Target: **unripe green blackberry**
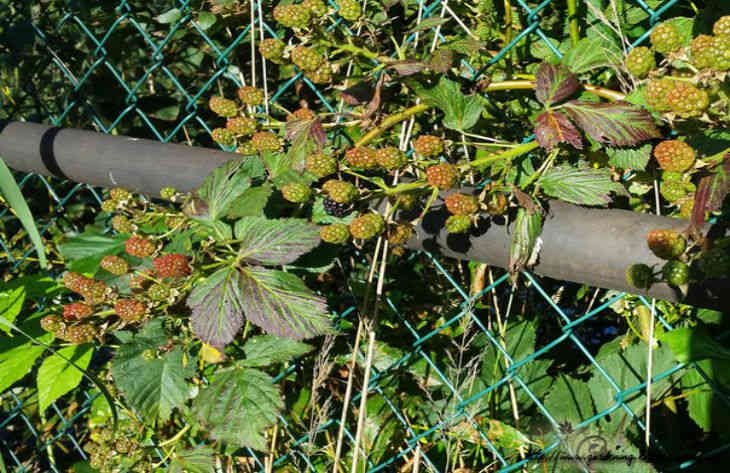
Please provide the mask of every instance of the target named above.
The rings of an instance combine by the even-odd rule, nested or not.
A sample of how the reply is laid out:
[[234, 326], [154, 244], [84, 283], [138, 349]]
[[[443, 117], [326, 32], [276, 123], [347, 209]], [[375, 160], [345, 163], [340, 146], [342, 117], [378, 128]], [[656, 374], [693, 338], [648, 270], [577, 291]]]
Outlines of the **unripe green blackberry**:
[[672, 285], [678, 286], [686, 284], [689, 282], [689, 266], [681, 261], [675, 260], [670, 260], [662, 267], [662, 274], [664, 281]]
[[393, 146], [389, 146], [375, 150], [376, 163], [382, 168], [389, 171], [398, 170], [407, 164], [408, 160], [404, 152]]
[[238, 107], [236, 103], [232, 100], [219, 96], [214, 96], [209, 99], [209, 108], [216, 114], [223, 117], [232, 117], [238, 114]]
[[251, 139], [251, 143], [255, 150], [262, 153], [268, 151], [275, 152], [281, 150], [281, 144], [278, 137], [275, 134], [265, 131], [254, 133]]
[[331, 179], [323, 184], [322, 189], [328, 196], [332, 200], [338, 203], [345, 204], [352, 202], [357, 196], [357, 190], [353, 184], [342, 180]]
[[353, 22], [359, 19], [362, 13], [360, 4], [358, 0], [341, 0], [339, 3], [339, 8], [338, 12], [340, 16], [346, 20]]
[[713, 37], [711, 46], [712, 64], [712, 69], [719, 71], [725, 71], [730, 69], [730, 34], [725, 34], [719, 35]]
[[387, 235], [388, 241], [391, 245], [402, 245], [408, 242], [411, 237], [413, 233], [413, 228], [411, 224], [406, 222], [400, 222], [389, 226]]
[[66, 327], [66, 328], [63, 332], [57, 333], [58, 338], [59, 338], [73, 344], [80, 344], [92, 341], [97, 332], [93, 325], [89, 324], [80, 324]]
[[713, 27], [713, 33], [716, 35], [730, 35], [730, 15], [722, 17], [716, 21]]
[[281, 193], [286, 200], [293, 203], [303, 203], [308, 201], [311, 195], [311, 188], [305, 184], [293, 182], [286, 185], [281, 189]]
[[169, 297], [170, 293], [170, 289], [166, 286], [159, 284], [154, 284], [150, 286], [146, 293], [148, 298], [152, 300], [159, 301], [165, 300]]
[[126, 274], [129, 270], [129, 263], [124, 259], [118, 256], [112, 255], [106, 255], [101, 259], [100, 263], [100, 267], [105, 270], [113, 274], [117, 275], [121, 275]]
[[335, 223], [330, 225], [324, 226], [320, 229], [320, 238], [324, 241], [328, 243], [341, 245], [347, 242], [350, 236], [350, 231], [347, 225], [342, 223]]
[[646, 289], [650, 287], [653, 282], [653, 271], [648, 265], [639, 263], [640, 264], [634, 264], [628, 267], [625, 274], [627, 283], [632, 287], [639, 289]]
[[312, 71], [305, 71], [304, 75], [313, 83], [319, 85], [332, 83], [332, 74], [331, 65], [325, 61], [314, 70]]
[[283, 60], [283, 56], [285, 48], [285, 43], [279, 39], [271, 38], [262, 40], [259, 44], [259, 51], [263, 57], [275, 63], [281, 63]]
[[689, 169], [694, 164], [696, 157], [695, 150], [685, 142], [677, 140], [666, 140], [659, 143], [654, 149], [654, 155], [660, 167], [666, 171], [683, 172]]
[[120, 204], [115, 200], [109, 199], [102, 201], [101, 207], [102, 211], [109, 213], [115, 212]]
[[425, 158], [436, 156], [443, 152], [443, 141], [438, 136], [425, 135], [421, 135], [413, 142], [413, 146], [416, 152], [421, 156]]
[[255, 133], [257, 129], [258, 123], [254, 118], [248, 117], [236, 117], [227, 119], [226, 128], [229, 130], [238, 135], [251, 135]]
[[345, 160], [352, 168], [371, 169], [377, 167], [377, 162], [375, 150], [369, 147], [366, 146], [362, 147], [349, 148], [345, 153]]
[[86, 303], [80, 302], [72, 302], [74, 303], [67, 304], [63, 306], [63, 319], [66, 321], [75, 321], [83, 319], [88, 317], [92, 315], [94, 311], [92, 307]]
[[95, 305], [104, 301], [107, 289], [107, 285], [102, 281], [97, 281], [90, 278], [83, 286], [80, 291], [80, 293], [88, 304]]
[[128, 322], [133, 322], [139, 320], [145, 315], [147, 308], [143, 302], [133, 299], [120, 299], [115, 302], [114, 309], [115, 313], [122, 319]]
[[693, 211], [695, 198], [693, 193], [687, 196], [679, 199], [675, 203], [679, 208], [679, 217], [685, 219], [690, 219]]
[[650, 71], [656, 67], [656, 63], [654, 57], [654, 53], [647, 47], [640, 46], [632, 49], [627, 55], [625, 61], [625, 66], [628, 72], [634, 76], [641, 79], [647, 76]]
[[243, 86], [239, 88], [237, 93], [239, 98], [243, 103], [247, 105], [254, 106], [261, 105], [265, 99], [263, 91], [257, 88], [249, 86]]
[[236, 152], [236, 153], [241, 154], [247, 156], [253, 155], [257, 153], [257, 151], [250, 140], [243, 143], [237, 147]]
[[648, 80], [644, 93], [648, 105], [656, 111], [659, 112], [666, 112], [670, 110], [667, 100], [668, 93], [674, 88], [675, 81], [665, 78], [661, 78], [659, 79], [652, 79]]
[[426, 169], [427, 180], [429, 184], [439, 189], [444, 190], [452, 188], [457, 184], [459, 176], [458, 169], [457, 167], [449, 163], [442, 163], [440, 164], [431, 166]]
[[156, 244], [151, 240], [140, 237], [133, 236], [126, 240], [125, 245], [125, 250], [129, 255], [141, 258], [145, 258], [153, 255], [156, 249]]
[[413, 193], [400, 193], [390, 197], [391, 204], [398, 204], [398, 209], [407, 211], [413, 209], [418, 202], [418, 196]]
[[699, 259], [699, 268], [704, 273], [707, 278], [730, 278], [730, 255], [725, 248], [716, 247], [704, 252]]
[[667, 102], [671, 111], [683, 118], [687, 118], [701, 115], [709, 104], [709, 97], [706, 91], [698, 88], [691, 84], [684, 82], [677, 82], [674, 88], [667, 94]]
[[650, 38], [653, 49], [662, 54], [666, 55], [678, 50], [682, 46], [682, 42], [680, 34], [672, 24], [666, 22], [657, 25], [651, 33]]
[[651, 230], [647, 237], [647, 243], [651, 251], [659, 258], [667, 260], [678, 258], [684, 251], [686, 247], [686, 241], [684, 237], [674, 230], [663, 229]]
[[668, 201], [672, 203], [676, 202], [688, 195], [688, 184], [681, 182], [671, 181], [661, 182], [660, 189], [660, 194]]
[[661, 176], [662, 181], [684, 182], [684, 175], [682, 172], [670, 171], [662, 171]]
[[211, 131], [211, 136], [214, 141], [219, 144], [230, 147], [236, 145], [236, 137], [234, 132], [226, 128], [217, 128]]
[[507, 198], [503, 193], [499, 192], [495, 192], [488, 197], [486, 204], [488, 213], [493, 216], [497, 216], [504, 215], [507, 211], [509, 204]]
[[324, 0], [303, 0], [301, 4], [302, 6], [310, 11], [312, 17], [321, 17], [325, 15], [328, 11], [327, 6]]
[[311, 15], [310, 11], [301, 5], [295, 4], [291, 4], [289, 5], [278, 5], [274, 8], [273, 13], [274, 19], [285, 27], [294, 28], [298, 28], [298, 29], [306, 27], [310, 21]]
[[349, 229], [353, 238], [366, 240], [374, 237], [382, 231], [384, 225], [382, 219], [378, 214], [368, 213], [355, 218], [351, 223]]
[[110, 190], [110, 199], [118, 201], [124, 201], [128, 200], [132, 198], [132, 194], [127, 190], [119, 187], [115, 187]]
[[292, 61], [296, 66], [305, 71], [314, 71], [322, 64], [324, 57], [313, 49], [305, 46], [297, 46], [292, 50], [291, 57]]
[[445, 204], [449, 212], [454, 215], [471, 215], [477, 213], [479, 209], [479, 204], [476, 196], [459, 193], [453, 193], [445, 199]]
[[176, 188], [167, 186], [169, 187], [163, 187], [160, 191], [160, 196], [162, 199], [171, 200], [177, 195], [177, 190]]
[[41, 328], [48, 332], [55, 333], [61, 331], [65, 329], [65, 324], [60, 316], [54, 314], [45, 316], [41, 319], [40, 324]]
[[445, 228], [448, 233], [457, 234], [464, 233], [468, 232], [472, 224], [471, 217], [467, 215], [452, 215], [447, 218], [445, 224]]
[[713, 49], [712, 51], [713, 40], [712, 36], [706, 35], [699, 35], [693, 39], [690, 46], [691, 59], [693, 64], [699, 69], [703, 69], [712, 67], [714, 61], [713, 56]]
[[308, 156], [306, 160], [305, 167], [311, 174], [318, 178], [322, 178], [337, 172], [338, 167], [336, 158], [334, 156], [319, 152], [317, 153], [313, 153]]
[[124, 234], [128, 234], [134, 232], [134, 226], [129, 219], [125, 216], [121, 215], [116, 215], [118, 216], [113, 217], [111, 223], [113, 229], [119, 233]]

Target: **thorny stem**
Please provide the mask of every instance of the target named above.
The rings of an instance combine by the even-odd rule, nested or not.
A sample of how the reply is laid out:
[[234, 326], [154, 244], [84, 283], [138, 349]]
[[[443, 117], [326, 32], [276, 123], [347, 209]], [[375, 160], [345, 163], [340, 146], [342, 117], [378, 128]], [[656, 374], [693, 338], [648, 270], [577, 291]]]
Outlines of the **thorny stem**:
[[424, 104], [420, 104], [411, 107], [403, 111], [386, 118], [382, 123], [367, 133], [355, 143], [355, 147], [364, 146], [393, 126], [403, 121], [412, 116], [428, 110], [430, 106]]
[[569, 21], [569, 25], [571, 42], [574, 47], [579, 41], [580, 37], [578, 21], [577, 10], [577, 4], [576, 0], [567, 0], [567, 8]]

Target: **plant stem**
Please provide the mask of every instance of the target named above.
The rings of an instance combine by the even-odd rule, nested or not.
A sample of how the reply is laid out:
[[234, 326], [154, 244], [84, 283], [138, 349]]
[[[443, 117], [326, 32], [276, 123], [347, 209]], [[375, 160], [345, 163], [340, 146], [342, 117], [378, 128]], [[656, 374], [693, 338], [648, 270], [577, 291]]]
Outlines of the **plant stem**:
[[382, 121], [382, 123], [367, 133], [354, 144], [357, 147], [363, 146], [370, 142], [391, 127], [403, 121], [412, 116], [429, 109], [430, 105], [420, 104], [411, 107], [399, 113], [393, 115]]
[[576, 0], [567, 0], [567, 8], [569, 21], [569, 25], [571, 42], [574, 47], [579, 41], [579, 28], [577, 12], [577, 4]]
[[[487, 92], [491, 91], [508, 90], [527, 90], [536, 88], [536, 84], [534, 79], [524, 79], [522, 80], [513, 80], [490, 83], [486, 89]], [[584, 89], [601, 97], [610, 100], [624, 100], [626, 95], [618, 91], [617, 91], [590, 84], [584, 84]]]
[[428, 187], [427, 183], [423, 181], [417, 181], [415, 182], [403, 183], [387, 189], [385, 192], [386, 195], [392, 195], [426, 187]]
[[488, 156], [474, 160], [467, 164], [462, 165], [462, 169], [467, 169], [470, 167], [478, 167], [486, 165], [496, 161], [510, 159], [526, 153], [533, 150], [540, 145], [534, 140], [533, 140], [497, 154]]

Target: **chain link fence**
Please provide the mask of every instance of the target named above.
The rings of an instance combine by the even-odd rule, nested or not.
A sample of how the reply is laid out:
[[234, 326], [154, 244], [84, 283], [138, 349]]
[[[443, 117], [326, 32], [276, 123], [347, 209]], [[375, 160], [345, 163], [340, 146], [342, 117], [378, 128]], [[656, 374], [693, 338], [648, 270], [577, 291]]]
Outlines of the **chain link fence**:
[[[469, 287], [464, 271], [479, 270], [423, 252], [409, 255], [411, 264], [431, 266], [442, 291], [454, 302], [435, 314], [439, 322], [429, 324], [414, 316], [408, 297], [386, 297], [383, 317], [402, 328], [399, 346], [410, 350], [389, 350], [377, 344], [373, 371], [368, 386], [368, 406], [382, 422], [378, 429], [390, 429], [398, 435], [365, 429], [365, 444], [371, 446], [364, 471], [401, 471], [457, 471], [440, 445], [466, 443], [491, 471], [505, 472], [545, 465], [548, 459], [558, 459], [559, 471], [587, 470], [596, 453], [616, 459], [640, 457], [633, 444], [643, 444], [646, 427], [646, 395], [648, 380], [655, 391], [670, 390], [689, 376], [712, 396], [713, 409], [730, 409], [730, 400], [700, 366], [669, 363], [658, 355], [649, 380], [645, 351], [623, 359], [603, 357], [598, 350], [603, 343], [614, 338], [619, 328], [601, 321], [616, 320], [615, 308], [645, 306], [665, 330], [672, 330], [672, 307], [634, 296], [548, 280], [523, 271], [516, 286], [505, 272], [489, 269], [483, 287]], [[272, 5], [261, 0], [242, 7], [240, 28], [215, 29], [205, 12], [217, 2], [171, 1], [122, 2], [0, 1], [6, 37], [12, 36], [10, 63], [15, 62], [16, 77], [3, 76], [4, 87], [15, 87], [15, 96], [3, 96], [1, 118], [28, 120], [200, 146], [213, 146], [209, 136], [213, 117], [205, 106], [208, 97], [220, 90], [229, 93], [253, 78], [242, 64], [249, 64], [270, 97], [266, 107], [282, 106], [290, 110], [296, 101], [293, 90], [299, 83], [310, 89], [331, 113], [343, 108], [299, 72], [279, 85], [251, 53], [259, 39], [276, 35], [259, 13]], [[96, 394], [79, 390], [55, 404], [45, 418], [37, 413], [33, 389], [21, 383], [0, 396], [0, 447], [7, 471], [31, 471], [27, 458], [43, 457], [42, 465], [57, 473], [73, 458], [86, 459], [82, 444], [88, 412]], [[19, 181], [46, 236], [54, 227], [68, 232], [95, 218], [90, 210], [101, 204], [102, 189], [26, 174]], [[315, 438], [335, 438], [341, 421], [336, 408], [308, 432], [281, 419], [279, 425], [287, 442], [286, 452], [274, 459], [274, 471], [321, 471], [327, 453], [317, 448]], [[517, 0], [513, 5], [523, 27], [487, 64], [461, 64], [462, 75], [477, 81], [514, 48], [541, 43], [558, 56], [561, 48], [541, 27], [544, 12], [565, 8], [563, 0], [545, 0], [536, 5]], [[648, 437], [652, 451], [665, 456], [667, 469], [691, 468], [703, 458], [724, 453], [730, 446], [717, 439], [685, 442], [656, 434], [652, 428]], [[6, 274], [34, 271], [35, 261], [29, 240], [9, 209], [0, 212], [0, 245]], [[589, 388], [594, 399], [591, 411], [555, 409], [568, 398], [583, 396], [567, 378], [556, 377], [546, 397], [547, 367], [555, 361], [594, 370]], [[439, 407], [426, 426], [411, 421], [419, 407], [405, 404], [400, 392], [408, 389], [408, 375], [441, 393], [431, 401]], [[640, 21], [656, 24], [676, 2], [617, 1]], [[438, 350], [448, 336], [458, 349], [467, 333], [481, 354], [475, 363], [450, 363]], [[459, 24], [447, 0], [417, 3], [422, 18], [440, 17]], [[350, 412], [345, 418], [346, 451], [353, 452], [357, 416]], [[520, 417], [526, 410], [544, 422], [531, 425], [529, 439], [520, 438]], [[538, 331], [524, 323], [512, 323], [517, 314], [542, 313]], [[335, 12], [328, 28], [355, 35]], [[264, 471], [264, 458], [249, 450], [251, 470]], [[495, 371], [475, 382], [468, 372], [489, 365]], [[608, 424], [626, 432], [619, 440], [600, 434]], [[365, 387], [355, 385], [351, 406], [357, 406]], [[354, 306], [341, 311], [342, 320], [353, 322]], [[432, 28], [434, 44], [445, 39], [437, 26]], [[578, 3], [578, 11], [584, 13], [599, 2]], [[277, 383], [297, 369], [296, 363], [277, 378]], [[419, 33], [413, 33], [408, 41], [419, 41]], [[377, 445], [380, 438], [386, 438], [388, 445]], [[633, 469], [646, 467], [639, 459]], [[647, 32], [634, 45], [645, 42]]]

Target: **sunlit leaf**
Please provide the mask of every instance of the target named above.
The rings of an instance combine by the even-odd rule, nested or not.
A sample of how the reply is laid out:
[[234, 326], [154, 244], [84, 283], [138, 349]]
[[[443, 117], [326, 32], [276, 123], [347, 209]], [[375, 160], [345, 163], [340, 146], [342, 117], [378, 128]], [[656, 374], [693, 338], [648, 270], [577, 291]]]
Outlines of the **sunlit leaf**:
[[510, 247], [509, 260], [509, 270], [513, 275], [536, 260], [539, 249], [539, 236], [542, 230], [542, 215], [538, 212], [532, 212], [522, 207], [518, 209], [514, 225], [512, 229], [512, 239]]
[[553, 65], [544, 61], [539, 67], [536, 76], [536, 97], [543, 104], [548, 106], [559, 102], [569, 97], [577, 91], [579, 87], [579, 83], [577, 78], [568, 68], [563, 65]]
[[625, 190], [622, 185], [612, 180], [610, 170], [603, 168], [599, 169], [589, 168], [576, 168], [569, 166], [559, 166], [551, 169], [543, 175], [539, 182], [544, 192], [549, 196], [572, 203], [584, 205], [605, 205], [611, 202], [610, 194], [615, 193], [624, 194]]
[[254, 264], [269, 265], [282, 265], [291, 263], [304, 254], [320, 244], [319, 228], [305, 220], [297, 219], [268, 219], [261, 217], [244, 217], [237, 221], [235, 227], [235, 238], [241, 241], [239, 254], [243, 261]]
[[540, 146], [550, 151], [560, 143], [568, 143], [579, 150], [583, 148], [581, 135], [577, 128], [573, 124], [563, 113], [548, 110], [537, 116], [536, 121], [535, 135]]
[[413, 84], [414, 89], [426, 104], [437, 107], [443, 111], [445, 115], [443, 121], [443, 125], [449, 128], [457, 130], [467, 130], [476, 124], [481, 114], [482, 108], [482, 104], [478, 96], [472, 95], [467, 96], [462, 93], [458, 83], [442, 77], [438, 85], [430, 89], [423, 88], [420, 84]]
[[243, 325], [244, 319], [244, 303], [240, 290], [240, 273], [230, 268], [226, 268], [214, 273], [205, 280], [197, 284], [188, 298], [187, 304], [191, 309], [191, 326], [195, 334], [203, 341], [215, 347], [221, 348], [231, 342]]
[[626, 102], [598, 103], [579, 101], [567, 102], [563, 107], [573, 120], [587, 133], [597, 141], [613, 146], [633, 146], [647, 140], [660, 137], [661, 134], [647, 110]]

